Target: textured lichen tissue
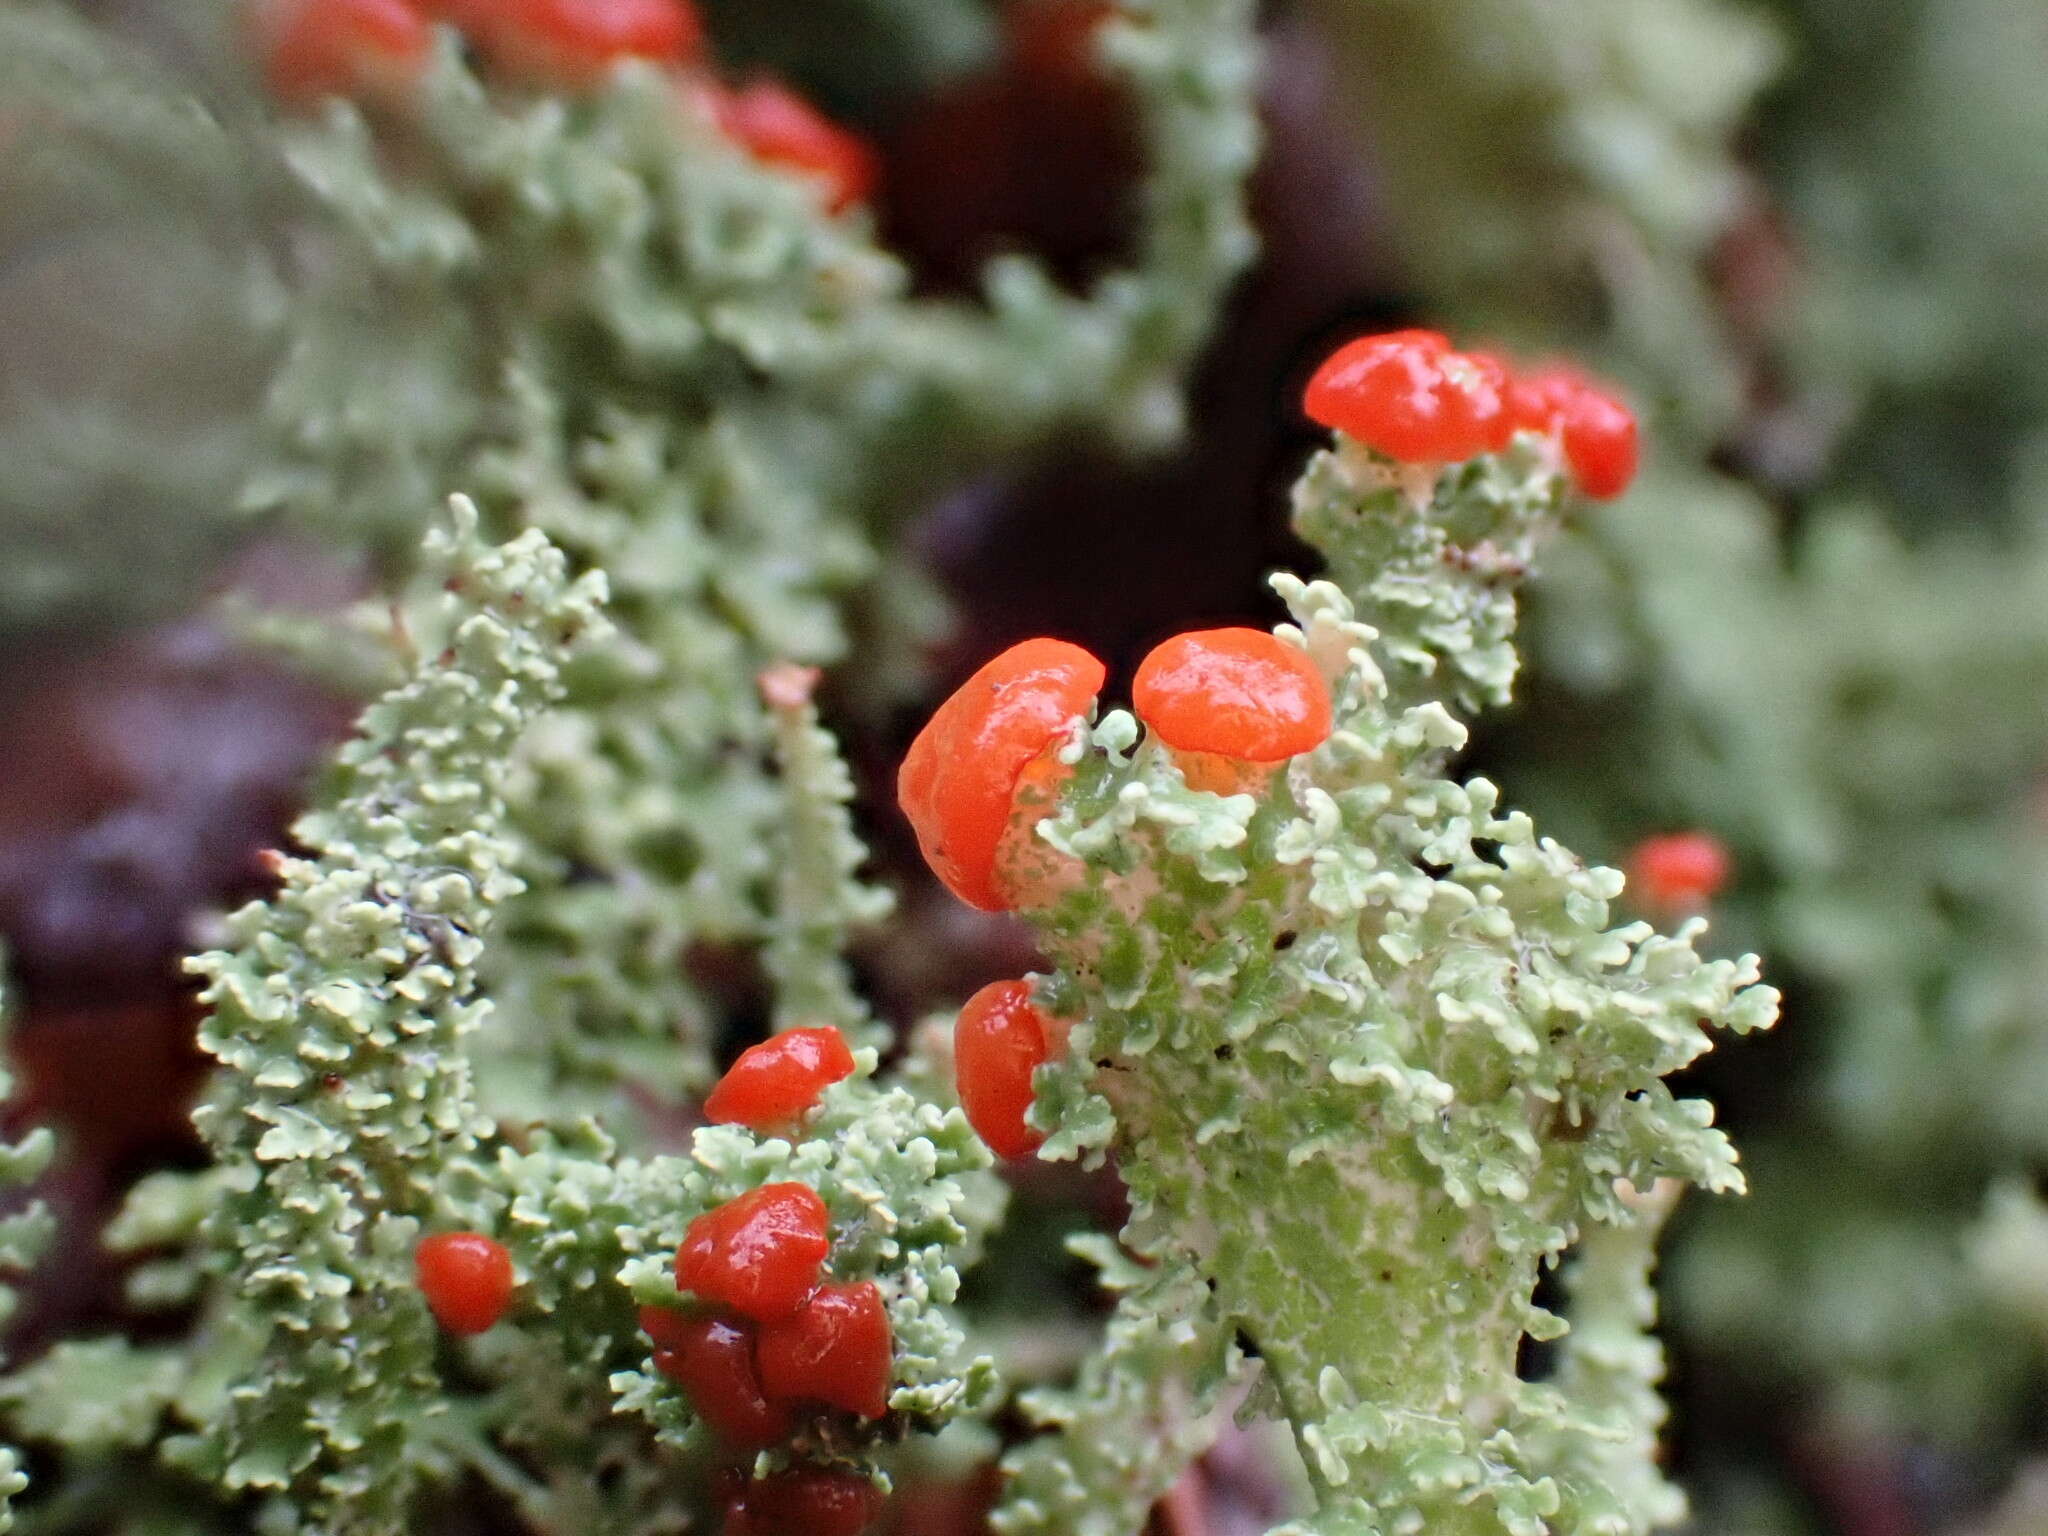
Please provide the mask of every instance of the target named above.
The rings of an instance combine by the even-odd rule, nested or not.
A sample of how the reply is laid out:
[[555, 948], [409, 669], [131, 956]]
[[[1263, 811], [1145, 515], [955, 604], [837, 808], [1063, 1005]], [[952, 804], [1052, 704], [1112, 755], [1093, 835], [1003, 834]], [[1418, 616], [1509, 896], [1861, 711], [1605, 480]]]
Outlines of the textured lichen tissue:
[[[346, 86], [237, 130], [289, 209], [252, 283], [276, 353], [234, 507], [251, 526], [354, 558], [371, 599], [347, 615], [242, 617], [360, 698], [354, 727], [262, 864], [265, 895], [207, 922], [190, 961], [208, 1070], [192, 1156], [129, 1187], [105, 1240], [125, 1263], [126, 1326], [62, 1340], [0, 1381], [6, 1430], [48, 1475], [20, 1506], [33, 1530], [382, 1536], [492, 1521], [550, 1536], [852, 1536], [870, 1517], [986, 1495], [1003, 1536], [1137, 1536], [1235, 1415], [1285, 1426], [1266, 1452], [1299, 1499], [1274, 1536], [1642, 1536], [1686, 1516], [1663, 1469], [1655, 1246], [1685, 1187], [1734, 1195], [1744, 1182], [1710, 1105], [1668, 1082], [1725, 1036], [1768, 1028], [1778, 1005], [1754, 958], [1702, 958], [1703, 918], [1656, 927], [1623, 904], [1624, 878], [1549, 838], [1503, 786], [1459, 766], [1476, 726], [1517, 697], [1522, 589], [1568, 526], [1591, 515], [1568, 406], [1509, 424], [1507, 365], [1425, 338], [1409, 361], [1484, 419], [1485, 450], [1392, 456], [1340, 431], [1307, 460], [1290, 505], [1315, 569], [1272, 576], [1279, 648], [1331, 705], [1315, 746], [1220, 779], [1120, 706], [1077, 713], [1010, 782], [1008, 838], [1049, 1058], [1017, 1079], [1041, 1166], [998, 1173], [943, 1027], [900, 1005], [960, 933], [892, 888], [873, 855], [897, 837], [861, 757], [909, 710], [945, 611], [905, 532], [950, 488], [998, 485], [1063, 439], [1123, 454], [1179, 451], [1187, 372], [1253, 249], [1243, 204], [1259, 138], [1249, 0], [1073, 1], [1041, 35], [968, 8], [874, 3], [854, 7], [879, 35], [932, 35], [909, 74], [962, 81], [997, 51], [1120, 95], [1137, 164], [1126, 248], [1070, 287], [1029, 256], [998, 255], [971, 296], [934, 297], [879, 237], [880, 214], [737, 124], [742, 93], [687, 31], [579, 73], [487, 5], [399, 34], [372, 70], [316, 29], [267, 58], [273, 91], [347, 64]], [[1986, 1213], [1969, 1261], [2016, 1292], [2042, 1241], [2039, 1202], [2014, 1182]], [[836, 1030], [837, 1063], [774, 1114], [718, 1113], [704, 1090], [758, 1070], [781, 1094], [811, 1064], [749, 1052]], [[511, 1276], [453, 1311], [425, 1240], [455, 1238]], [[50, 1226], [39, 1206], [0, 1221], [0, 1268], [26, 1265]], [[1633, 476], [1636, 419], [1595, 385], [1548, 383], [1602, 409]], [[41, 1131], [0, 1150], [0, 1183], [27, 1184], [52, 1151]], [[1003, 1266], [1056, 1270], [1060, 1237], [1082, 1265], [1020, 1298]], [[794, 1276], [788, 1305], [716, 1285]], [[1, 1452], [0, 1491], [22, 1495], [24, 1458]], [[794, 97], [814, 142], [846, 132]], [[919, 924], [890, 960], [863, 940]]]

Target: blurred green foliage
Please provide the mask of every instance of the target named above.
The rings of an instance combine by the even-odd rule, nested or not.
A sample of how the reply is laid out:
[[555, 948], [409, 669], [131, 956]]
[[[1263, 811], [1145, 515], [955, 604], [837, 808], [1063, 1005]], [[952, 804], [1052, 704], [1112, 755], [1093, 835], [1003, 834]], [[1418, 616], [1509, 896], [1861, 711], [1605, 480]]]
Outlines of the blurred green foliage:
[[219, 557], [234, 528], [232, 502], [258, 438], [254, 409], [274, 361], [282, 296], [267, 256], [261, 157], [228, 124], [204, 109], [162, 55], [138, 42], [117, 40], [56, 5], [0, 6], [0, 383], [0, 644], [34, 628], [103, 626], [174, 608]]

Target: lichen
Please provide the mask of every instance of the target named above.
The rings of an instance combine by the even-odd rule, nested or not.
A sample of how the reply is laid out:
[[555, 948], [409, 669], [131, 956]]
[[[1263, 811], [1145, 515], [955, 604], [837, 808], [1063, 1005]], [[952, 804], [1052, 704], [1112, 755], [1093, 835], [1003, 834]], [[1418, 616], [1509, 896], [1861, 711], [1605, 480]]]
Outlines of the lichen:
[[[538, 1529], [682, 1530], [711, 1497], [700, 1472], [713, 1446], [681, 1390], [650, 1367], [636, 1307], [676, 1303], [672, 1257], [690, 1218], [762, 1182], [797, 1179], [820, 1191], [832, 1216], [834, 1275], [880, 1286], [895, 1339], [890, 1416], [878, 1425], [807, 1419], [796, 1443], [805, 1454], [881, 1466], [897, 1440], [991, 1406], [993, 1366], [971, 1349], [954, 1310], [960, 1274], [1003, 1209], [985, 1151], [957, 1109], [875, 1076], [876, 1050], [862, 1047], [855, 1076], [830, 1088], [798, 1141], [721, 1126], [697, 1130], [686, 1156], [629, 1157], [594, 1123], [556, 1115], [551, 1129], [501, 1115], [470, 1072], [471, 1043], [500, 1023], [479, 978], [520, 862], [503, 792], [582, 649], [607, 638], [602, 574], [576, 576], [538, 529], [486, 546], [468, 503], [457, 501], [453, 531], [431, 535], [419, 594], [388, 634], [408, 673], [368, 708], [318, 802], [293, 828], [300, 853], [276, 857], [277, 894], [227, 918], [227, 947], [195, 959], [210, 1010], [200, 1041], [221, 1065], [196, 1118], [215, 1164], [197, 1175], [159, 1174], [139, 1184], [110, 1236], [127, 1252], [171, 1252], [136, 1274], [138, 1302], [197, 1303], [197, 1328], [182, 1344], [137, 1345], [118, 1337], [65, 1343], [6, 1386], [16, 1430], [86, 1462], [156, 1446], [169, 1470], [232, 1501], [254, 1495], [265, 1530], [378, 1534], [408, 1530], [421, 1501], [467, 1472], [484, 1478]], [[493, 1232], [513, 1254], [519, 1286], [509, 1322], [461, 1349], [441, 1341], [413, 1278], [416, 1241], [437, 1228]], [[783, 710], [791, 772], [818, 815], [831, 890], [846, 881], [843, 771], [806, 705]], [[601, 1492], [589, 1480], [593, 1460], [621, 1471]], [[811, 941], [836, 932], [828, 902]]]
[[1467, 731], [1445, 701], [1503, 691], [1511, 669], [1498, 640], [1513, 607], [1443, 601], [1473, 583], [1510, 588], [1527, 561], [1502, 533], [1554, 520], [1562, 487], [1548, 452], [1527, 436], [1497, 462], [1447, 474], [1420, 497], [1353, 443], [1312, 464], [1297, 501], [1297, 524], [1373, 612], [1391, 611], [1389, 638], [1357, 620], [1354, 598], [1333, 582], [1275, 579], [1295, 622], [1279, 631], [1323, 669], [1337, 706], [1335, 734], [1255, 795], [1198, 792], [1130, 715], [1112, 710], [1069, 747], [1074, 775], [1039, 836], [1081, 866], [1064, 895], [1031, 917], [1054, 969], [1038, 985], [1047, 1011], [1075, 1021], [1067, 1053], [1042, 1075], [1034, 1117], [1050, 1134], [1044, 1156], [1114, 1155], [1132, 1195], [1125, 1244], [1169, 1275], [1181, 1273], [1258, 1360], [1316, 1487], [1318, 1510], [1290, 1532], [1641, 1530], [1671, 1517], [1673, 1500], [1646, 1464], [1614, 1488], [1588, 1470], [1608, 1466], [1617, 1432], [1653, 1441], [1655, 1420], [1618, 1430], [1617, 1415], [1654, 1413], [1654, 1395], [1627, 1398], [1583, 1361], [1547, 1383], [1520, 1375], [1523, 1341], [1558, 1338], [1567, 1323], [1535, 1304], [1537, 1277], [1583, 1235], [1637, 1218], [1621, 1190], [1673, 1178], [1723, 1192], [1741, 1187], [1732, 1152], [1703, 1101], [1676, 1098], [1662, 1080], [1709, 1049], [1712, 1031], [1761, 1029], [1776, 1012], [1753, 961], [1701, 961], [1695, 922], [1670, 938], [1609, 917], [1624, 882], [1540, 835], [1485, 779], [1457, 780], [1449, 766]]
[[222, 1065], [194, 1120], [225, 1175], [222, 1199], [204, 1217], [199, 1236], [253, 1343], [251, 1361], [222, 1395], [221, 1412], [166, 1446], [173, 1460], [231, 1490], [273, 1490], [313, 1528], [401, 1529], [414, 1482], [436, 1458], [412, 1431], [439, 1397], [433, 1325], [412, 1290], [411, 1246], [473, 1164], [494, 1126], [478, 1104], [463, 1044], [490, 1012], [477, 993], [476, 963], [498, 907], [519, 888], [501, 794], [511, 751], [533, 719], [559, 696], [562, 661], [581, 643], [604, 633], [602, 576], [569, 577], [563, 557], [536, 531], [489, 550], [477, 542], [474, 511], [458, 501], [454, 535], [431, 540], [428, 559], [446, 560], [443, 624], [411, 627], [404, 643], [427, 648], [409, 678], [366, 710], [355, 739], [343, 750], [331, 799], [302, 816], [293, 833], [306, 854], [277, 859], [278, 894], [228, 919], [228, 947], [196, 958], [210, 1012], [199, 1041]]

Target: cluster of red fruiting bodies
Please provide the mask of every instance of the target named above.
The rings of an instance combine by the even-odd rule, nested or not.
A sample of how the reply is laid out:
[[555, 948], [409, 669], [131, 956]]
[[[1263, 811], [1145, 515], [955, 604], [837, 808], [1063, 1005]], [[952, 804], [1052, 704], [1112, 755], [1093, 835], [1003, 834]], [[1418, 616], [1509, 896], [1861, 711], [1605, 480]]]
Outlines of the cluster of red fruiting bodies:
[[1454, 351], [1444, 335], [1427, 330], [1406, 330], [1358, 338], [1335, 351], [1314, 374], [1305, 392], [1304, 411], [1318, 423], [1356, 439], [1395, 460], [1407, 463], [1458, 462], [1506, 448], [1518, 431], [1554, 435], [1579, 491], [1597, 500], [1622, 495], [1634, 478], [1639, 456], [1636, 418], [1613, 394], [1566, 365], [1554, 365], [1520, 377], [1490, 353]]
[[[1064, 768], [1058, 756], [1075, 722], [1089, 714], [1108, 673], [1098, 658], [1068, 642], [1040, 637], [1013, 646], [987, 663], [942, 704], [913, 742], [898, 774], [898, 797], [928, 865], [957, 897], [980, 910], [1003, 910], [1043, 898], [1046, 857], [1032, 846], [1033, 828], [1051, 810]], [[1358, 338], [1334, 352], [1312, 376], [1303, 403], [1309, 417], [1399, 462], [1443, 465], [1502, 450], [1522, 431], [1551, 437], [1579, 490], [1595, 499], [1619, 496], [1634, 477], [1639, 453], [1634, 415], [1605, 389], [1562, 365], [1518, 377], [1488, 353], [1459, 353], [1437, 332], [1410, 330]], [[1183, 633], [1156, 647], [1138, 667], [1131, 690], [1134, 709], [1195, 789], [1224, 793], [1258, 788], [1279, 763], [1320, 746], [1333, 728], [1329, 686], [1304, 652], [1266, 631], [1232, 628]], [[1035, 1071], [1063, 1045], [1064, 1026], [1035, 1006], [1028, 982], [1007, 979], [982, 988], [963, 1008], [955, 1028], [955, 1069], [963, 1108], [982, 1138], [1004, 1158], [1028, 1157], [1044, 1139], [1028, 1122]], [[1676, 860], [1659, 860], [1651, 891], [1700, 876], [1697, 868], [1663, 879]]]
[[[1059, 775], [1050, 757], [1073, 721], [1088, 711], [1108, 675], [1100, 660], [1067, 641], [1034, 638], [1011, 647], [982, 668], [939, 708], [912, 744], [899, 773], [898, 794], [928, 863], [957, 897], [985, 911], [1017, 905], [1013, 863], [1031, 823], [1050, 806], [1049, 788]], [[1488, 354], [1455, 352], [1438, 333], [1410, 330], [1360, 338], [1338, 349], [1313, 375], [1303, 402], [1309, 416], [1401, 462], [1446, 464], [1505, 449], [1519, 430], [1554, 437], [1580, 490], [1593, 497], [1619, 496], [1633, 477], [1637, 460], [1636, 420], [1610, 393], [1568, 369], [1555, 366], [1519, 379]], [[1133, 704], [1148, 728], [1172, 750], [1189, 784], [1202, 789], [1253, 787], [1261, 770], [1318, 746], [1332, 725], [1327, 685], [1302, 651], [1261, 630], [1223, 629], [1182, 634], [1161, 644], [1141, 664], [1133, 683]]]
[[[840, 1411], [871, 1420], [885, 1415], [893, 1370], [893, 1338], [882, 1294], [874, 1282], [838, 1283], [824, 1277], [830, 1246], [827, 1208], [816, 1192], [800, 1182], [760, 1186], [692, 1220], [675, 1259], [675, 1281], [687, 1304], [641, 1308], [639, 1325], [653, 1342], [655, 1368], [684, 1389], [701, 1418], [728, 1448], [756, 1451], [788, 1438], [800, 1410]], [[715, 1123], [742, 1124], [762, 1134], [793, 1136], [826, 1088], [852, 1074], [856, 1062], [839, 1032], [828, 1027], [790, 1030], [744, 1051], [706, 1099], [706, 1113]], [[768, 1536], [800, 1530], [826, 1536], [856, 1536], [877, 1514], [881, 1496], [867, 1479], [844, 1469], [797, 1464], [757, 1481], [736, 1478], [727, 1500], [725, 1536]]]
[[[1070, 642], [1040, 638], [1015, 644], [984, 665], [942, 704], [910, 746], [898, 774], [898, 797], [929, 866], [958, 898], [981, 910], [1005, 910], [1019, 904], [1014, 858], [1031, 828], [1051, 807], [1050, 789], [1063, 772], [1055, 757], [1074, 721], [1088, 714], [1108, 674], [1100, 659]], [[1326, 683], [1304, 652], [1263, 630], [1226, 628], [1186, 633], [1165, 641], [1144, 658], [1133, 681], [1133, 703], [1140, 718], [1172, 750], [1191, 784], [1254, 782], [1258, 771], [1319, 746], [1331, 731], [1331, 701]], [[1249, 778], [1223, 769], [1233, 764], [1252, 768]]]
[[761, 1447], [788, 1433], [793, 1405], [814, 1403], [873, 1419], [885, 1414], [891, 1377], [891, 1333], [880, 1291], [873, 1283], [839, 1284], [823, 1278], [830, 1247], [826, 1206], [816, 1192], [800, 1182], [782, 1182], [757, 1187], [693, 1220], [676, 1255], [676, 1283], [703, 1311], [643, 1308], [641, 1326], [656, 1343], [656, 1367], [688, 1390], [699, 1412], [720, 1436], [737, 1447]]
[[729, 87], [709, 71], [704, 27], [688, 0], [253, 0], [253, 15], [266, 81], [280, 101], [306, 106], [336, 94], [400, 102], [429, 63], [434, 23], [454, 25], [490, 66], [511, 78], [558, 90], [582, 90], [601, 82], [621, 59], [644, 59], [675, 70], [681, 98], [760, 161], [801, 173], [815, 180], [833, 213], [871, 198], [880, 164], [865, 140], [832, 122], [789, 88], [763, 76]]
[[[800, 1412], [839, 1411], [870, 1419], [885, 1415], [893, 1371], [893, 1337], [881, 1291], [873, 1282], [837, 1283], [824, 1274], [831, 1247], [827, 1206], [813, 1189], [797, 1181], [762, 1185], [697, 1217], [688, 1225], [674, 1262], [680, 1304], [643, 1307], [637, 1315], [658, 1371], [686, 1391], [699, 1417], [728, 1448], [742, 1452], [764, 1449], [790, 1437]], [[825, 1089], [856, 1069], [851, 1052], [834, 1028], [794, 1029], [748, 1049], [729, 1069], [706, 1101], [707, 1115], [717, 1123], [742, 1124], [762, 1134], [794, 1135]], [[866, 1479], [844, 1469], [797, 1464], [759, 1480], [736, 1479], [727, 1499], [725, 1536], [766, 1536], [800, 1530], [826, 1536], [856, 1536], [877, 1514], [880, 1495]], [[515, 1288], [512, 1260], [503, 1245], [483, 1234], [464, 1232], [429, 1236], [415, 1250], [417, 1282], [437, 1320], [452, 1334], [485, 1332], [503, 1316]]]
[[[1030, 894], [1030, 831], [1052, 807], [1052, 791], [1065, 770], [1057, 754], [1074, 722], [1089, 712], [1108, 674], [1100, 660], [1069, 642], [1036, 638], [1017, 644], [990, 661], [944, 702], [911, 745], [898, 776], [899, 800], [929, 865], [956, 896], [982, 910], [1004, 910]], [[1172, 753], [1190, 785], [1223, 792], [1254, 785], [1278, 764], [1321, 745], [1332, 729], [1332, 701], [1325, 680], [1305, 652], [1264, 630], [1228, 628], [1179, 634], [1156, 647], [1137, 668], [1132, 690], [1135, 711]], [[1022, 1158], [1036, 1151], [1043, 1139], [1027, 1122], [1035, 1071], [1063, 1044], [1063, 1028], [1034, 1005], [1028, 982], [1007, 979], [984, 987], [965, 1004], [955, 1027], [955, 1070], [962, 1107], [979, 1135], [1003, 1158]]]

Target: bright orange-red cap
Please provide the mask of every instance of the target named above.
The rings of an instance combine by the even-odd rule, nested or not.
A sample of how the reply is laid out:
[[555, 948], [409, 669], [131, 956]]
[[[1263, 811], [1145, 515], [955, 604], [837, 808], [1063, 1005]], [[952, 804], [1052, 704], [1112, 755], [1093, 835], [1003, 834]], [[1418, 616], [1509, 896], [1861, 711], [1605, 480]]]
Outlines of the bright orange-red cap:
[[742, 1124], [763, 1134], [779, 1134], [798, 1123], [817, 1102], [825, 1088], [853, 1074], [856, 1062], [838, 1029], [826, 1026], [788, 1030], [746, 1049], [709, 1093], [703, 1105], [707, 1119], [716, 1124]]
[[1627, 873], [1629, 884], [1646, 906], [1673, 911], [1690, 911], [1706, 905], [1724, 888], [1733, 872], [1733, 860], [1725, 845], [1711, 833], [1694, 830], [1653, 835], [1640, 842], [1629, 855]]
[[799, 1182], [766, 1183], [691, 1220], [675, 1259], [676, 1286], [713, 1304], [729, 1307], [756, 1321], [772, 1321], [792, 1314], [818, 1283], [820, 1272], [830, 1250], [827, 1206], [813, 1190]]
[[956, 1020], [954, 1035], [956, 1084], [964, 1113], [977, 1133], [999, 1157], [1014, 1160], [1031, 1156], [1045, 1137], [1026, 1121], [1035, 1096], [1034, 1072], [1052, 1056], [1059, 1028], [1035, 1006], [1028, 981], [1004, 980], [984, 986], [967, 1001]]
[[728, 1500], [720, 1536], [862, 1536], [882, 1512], [883, 1496], [866, 1477], [843, 1468], [796, 1464], [742, 1485]]
[[1636, 476], [1640, 454], [1637, 423], [1633, 413], [1611, 390], [1562, 363], [1515, 381], [1509, 392], [1509, 413], [1515, 428], [1555, 433], [1559, 437], [1574, 483], [1587, 497], [1609, 501], [1625, 492]]
[[515, 1288], [514, 1264], [504, 1245], [478, 1232], [453, 1232], [423, 1237], [415, 1251], [416, 1280], [439, 1324], [450, 1333], [467, 1336], [487, 1331], [502, 1318]]
[[880, 1288], [870, 1281], [853, 1284], [822, 1283], [792, 1318], [763, 1327], [755, 1353], [764, 1390], [773, 1398], [785, 1402], [818, 1402], [872, 1419], [886, 1414], [893, 1373], [893, 1337]]
[[656, 1343], [652, 1361], [660, 1373], [684, 1388], [698, 1414], [726, 1445], [739, 1449], [765, 1448], [788, 1437], [795, 1417], [787, 1405], [771, 1401], [762, 1388], [756, 1358], [757, 1329], [750, 1321], [738, 1318], [690, 1315], [661, 1308], [644, 1308], [640, 1314], [642, 1328]]
[[987, 663], [941, 705], [911, 745], [898, 774], [898, 800], [934, 873], [963, 901], [986, 912], [1009, 907], [994, 878], [997, 849], [1010, 816], [1016, 786], [1028, 763], [1056, 740], [1071, 721], [1087, 712], [1107, 676], [1103, 663], [1083, 649], [1067, 642], [1040, 638], [1014, 645]]
[[1154, 733], [1176, 750], [1209, 753], [1253, 763], [1278, 762], [1315, 748], [1330, 736], [1333, 706], [1326, 682], [1307, 654], [1266, 631], [1240, 627], [1184, 633], [1159, 644], [1142, 662], [1134, 678], [1132, 696], [1137, 713]]

